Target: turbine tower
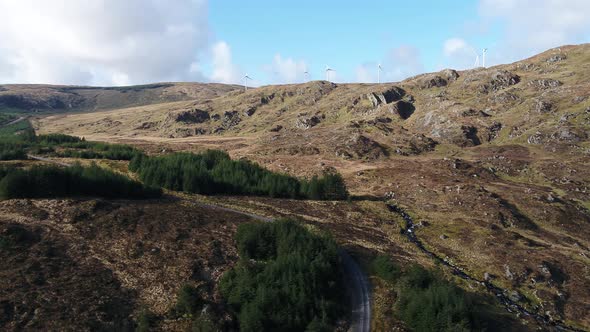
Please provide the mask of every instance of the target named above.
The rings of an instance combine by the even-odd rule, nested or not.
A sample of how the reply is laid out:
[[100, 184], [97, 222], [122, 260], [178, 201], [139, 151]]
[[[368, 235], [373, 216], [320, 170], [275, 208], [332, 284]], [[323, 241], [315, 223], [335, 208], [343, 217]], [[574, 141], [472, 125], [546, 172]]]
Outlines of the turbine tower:
[[482, 51], [482, 67], [486, 68], [485, 59], [487, 51], [487, 48], [484, 48]]
[[478, 68], [480, 64], [480, 60], [479, 55], [476, 50], [472, 49], [473, 52], [475, 56], [474, 68]]
[[377, 67], [379, 68], [377, 68], [378, 74], [378, 84], [380, 84], [380, 76], [382, 68], [381, 64], [379, 63]]
[[336, 71], [335, 70], [331, 68], [327, 65], [326, 66], [326, 70], [325, 68], [326, 76], [326, 81], [330, 81], [330, 72]]
[[304, 82], [305, 82], [309, 81], [309, 74], [308, 70], [305, 70], [304, 73]]
[[245, 91], [247, 91], [247, 85], [246, 85], [248, 80], [252, 80], [252, 78], [247, 75], [249, 74], [246, 74], [243, 78], [243, 82]]

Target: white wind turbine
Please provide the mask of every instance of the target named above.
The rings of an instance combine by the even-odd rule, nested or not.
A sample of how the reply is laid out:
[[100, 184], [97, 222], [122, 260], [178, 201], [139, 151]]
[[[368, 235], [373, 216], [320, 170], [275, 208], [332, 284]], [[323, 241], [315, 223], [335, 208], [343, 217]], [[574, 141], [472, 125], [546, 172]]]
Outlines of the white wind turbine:
[[335, 70], [331, 68], [327, 65], [326, 66], [326, 70], [325, 68], [326, 76], [326, 81], [330, 81], [330, 72], [334, 72]]
[[382, 68], [381, 64], [379, 63], [377, 67], [378, 75], [378, 84], [380, 84], [380, 76]]
[[304, 71], [304, 80], [305, 82], [309, 81], [309, 73], [307, 69]]
[[476, 57], [475, 56], [475, 60], [474, 67], [477, 68], [479, 67], [479, 55], [475, 50], [473, 51]]
[[486, 68], [484, 67], [486, 67], [485, 60], [486, 54], [488, 49], [487, 48], [483, 48], [482, 53], [482, 67]]
[[247, 91], [247, 82], [248, 80], [252, 80], [252, 78], [247, 75], [249, 74], [246, 74], [243, 78], [243, 83], [245, 91]]

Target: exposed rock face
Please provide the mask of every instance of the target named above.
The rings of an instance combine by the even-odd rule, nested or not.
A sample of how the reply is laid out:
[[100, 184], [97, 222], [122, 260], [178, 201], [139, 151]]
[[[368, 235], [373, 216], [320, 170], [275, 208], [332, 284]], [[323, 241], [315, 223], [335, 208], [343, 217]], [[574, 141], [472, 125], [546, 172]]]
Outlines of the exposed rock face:
[[406, 94], [404, 90], [398, 87], [393, 87], [391, 88], [379, 93], [373, 92], [366, 95], [367, 99], [372, 103], [373, 107], [377, 107], [384, 104], [388, 104], [401, 99]]
[[464, 136], [466, 140], [462, 142], [459, 142], [459, 145], [468, 146], [476, 146], [481, 144], [481, 141], [478, 136], [478, 130], [476, 127], [470, 126], [462, 126], [461, 128], [463, 132]]
[[193, 110], [180, 112], [175, 115], [174, 120], [177, 122], [191, 123], [193, 124], [202, 123], [208, 121], [210, 118], [209, 112], [198, 109]]
[[143, 130], [147, 130], [155, 128], [159, 125], [158, 124], [157, 122], [143, 122], [143, 123], [139, 125], [136, 129]]
[[241, 119], [238, 112], [236, 111], [226, 111], [223, 116], [222, 121], [222, 127], [226, 129], [230, 128], [236, 125], [240, 122], [241, 122]]
[[426, 89], [436, 87], [442, 87], [447, 85], [448, 84], [447, 80], [442, 77], [437, 75], [433, 75], [422, 79], [419, 84], [419, 88]]
[[269, 132], [278, 132], [283, 129], [283, 126], [279, 125], [277, 125], [269, 130], [271, 131]]
[[[491, 92], [497, 91], [519, 83], [521, 77], [506, 70], [499, 70], [494, 72], [486, 78], [484, 82], [478, 85], [478, 91], [481, 93], [487, 94]], [[479, 80], [479, 77], [473, 77], [466, 79], [465, 83], [469, 83], [471, 81]]]
[[295, 123], [295, 127], [301, 129], [309, 129], [315, 126], [321, 122], [321, 121], [320, 117], [316, 116], [313, 116], [309, 117], [298, 117]]
[[527, 85], [535, 88], [536, 89], [543, 90], [541, 89], [555, 88], [561, 86], [563, 83], [560, 81], [552, 79], [537, 79], [535, 80], [529, 81]]
[[341, 146], [336, 149], [336, 155], [345, 159], [358, 159], [373, 160], [378, 159], [387, 155], [385, 150], [380, 144], [369, 138], [365, 136], [357, 134], [353, 137], [347, 141]]
[[436, 87], [440, 87], [447, 86], [451, 82], [455, 81], [460, 75], [454, 70], [450, 69], [446, 69], [438, 73], [426, 75], [419, 80], [418, 85], [421, 89], [426, 89]]
[[414, 112], [415, 111], [415, 107], [412, 103], [402, 100], [401, 100], [390, 106], [390, 111], [392, 114], [396, 114], [401, 118], [405, 120], [409, 118]]

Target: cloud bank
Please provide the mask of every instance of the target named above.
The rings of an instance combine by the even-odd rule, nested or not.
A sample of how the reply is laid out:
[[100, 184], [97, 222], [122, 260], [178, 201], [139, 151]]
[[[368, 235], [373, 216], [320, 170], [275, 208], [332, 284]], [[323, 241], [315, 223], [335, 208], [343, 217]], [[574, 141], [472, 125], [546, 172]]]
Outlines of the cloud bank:
[[157, 81], [200, 80], [205, 79], [198, 69], [200, 57], [207, 49], [210, 32], [207, 17], [207, 2], [203, 0], [175, 0], [174, 5], [162, 0], [64, 0], [46, 1], [24, 0], [0, 0], [0, 11], [3, 15], [0, 21], [0, 79], [4, 82], [16, 82], [109, 85], [137, 84]]

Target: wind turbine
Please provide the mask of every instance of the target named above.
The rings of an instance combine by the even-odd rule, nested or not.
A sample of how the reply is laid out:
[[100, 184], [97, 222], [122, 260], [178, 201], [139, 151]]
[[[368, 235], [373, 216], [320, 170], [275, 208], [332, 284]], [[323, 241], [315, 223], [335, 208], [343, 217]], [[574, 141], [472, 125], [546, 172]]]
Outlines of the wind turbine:
[[248, 80], [252, 80], [252, 78], [247, 75], [249, 74], [247, 74], [243, 77], [244, 87], [245, 91], [247, 91], [247, 85], [246, 85]]
[[335, 71], [335, 70], [331, 68], [327, 65], [326, 66], [326, 70], [325, 68], [326, 76], [326, 81], [330, 81], [330, 72]]
[[380, 75], [382, 68], [381, 64], [379, 63], [377, 67], [379, 68], [377, 68], [378, 74], [378, 84], [380, 84]]
[[475, 56], [474, 68], [478, 68], [480, 63], [479, 56], [479, 55], [476, 51], [472, 49], [473, 52]]
[[484, 48], [482, 51], [482, 67], [486, 68], [485, 59], [487, 51], [487, 48]]
[[309, 74], [308, 70], [305, 70], [304, 73], [304, 81], [307, 81], [305, 82], [309, 81]]

